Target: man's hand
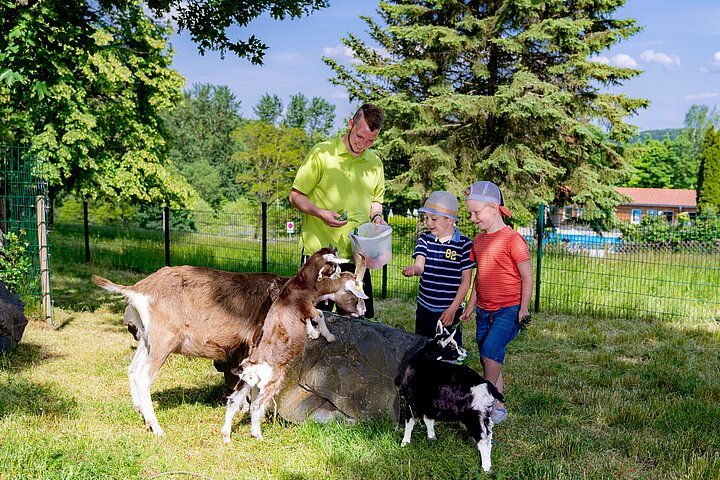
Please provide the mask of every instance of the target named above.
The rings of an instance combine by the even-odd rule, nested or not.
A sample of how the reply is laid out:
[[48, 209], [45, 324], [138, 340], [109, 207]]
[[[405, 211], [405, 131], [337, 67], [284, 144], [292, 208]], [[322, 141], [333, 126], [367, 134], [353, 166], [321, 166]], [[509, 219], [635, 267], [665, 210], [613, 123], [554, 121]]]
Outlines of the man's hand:
[[329, 227], [336, 228], [342, 227], [348, 223], [348, 220], [340, 220], [341, 214], [338, 213], [331, 210], [322, 210], [320, 213], [320, 217], [324, 220]]

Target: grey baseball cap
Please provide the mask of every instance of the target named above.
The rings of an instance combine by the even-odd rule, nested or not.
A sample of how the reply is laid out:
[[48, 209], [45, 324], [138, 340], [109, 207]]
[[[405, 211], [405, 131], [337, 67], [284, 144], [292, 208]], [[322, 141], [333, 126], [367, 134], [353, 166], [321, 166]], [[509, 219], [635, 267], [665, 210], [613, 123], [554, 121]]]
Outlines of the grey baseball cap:
[[433, 191], [418, 212], [444, 216], [452, 219], [458, 222], [458, 204], [456, 196], [446, 191]]
[[508, 216], [512, 216], [511, 212], [505, 207], [502, 194], [498, 186], [492, 182], [488, 181], [479, 181], [466, 188], [463, 192], [466, 200], [474, 200], [489, 203], [493, 203], [499, 205], [499, 209], [502, 215]]

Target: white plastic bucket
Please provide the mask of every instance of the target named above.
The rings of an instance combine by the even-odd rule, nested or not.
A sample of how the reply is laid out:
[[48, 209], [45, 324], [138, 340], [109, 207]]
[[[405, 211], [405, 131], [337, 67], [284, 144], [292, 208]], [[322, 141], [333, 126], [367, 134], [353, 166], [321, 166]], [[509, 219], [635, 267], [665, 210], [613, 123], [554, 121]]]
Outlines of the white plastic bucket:
[[[353, 233], [348, 234], [351, 239], [356, 239], [359, 245], [360, 253], [365, 256], [367, 267], [371, 269], [377, 269], [389, 263], [392, 258], [392, 227], [385, 224], [365, 223], [358, 226]], [[354, 241], [351, 241], [354, 253], [356, 250], [356, 245]]]

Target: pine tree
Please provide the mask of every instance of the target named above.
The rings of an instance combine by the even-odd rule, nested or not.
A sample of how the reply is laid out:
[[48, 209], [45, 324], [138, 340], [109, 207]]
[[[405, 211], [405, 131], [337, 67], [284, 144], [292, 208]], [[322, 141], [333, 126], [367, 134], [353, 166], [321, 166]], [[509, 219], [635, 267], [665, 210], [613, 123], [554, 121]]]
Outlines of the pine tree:
[[394, 0], [381, 3], [377, 11], [383, 22], [364, 16], [374, 47], [352, 34], [342, 41], [354, 52], [356, 63], [348, 68], [328, 58], [323, 59], [335, 72], [334, 83], [344, 86], [352, 99], [376, 102], [386, 109], [387, 126], [380, 139], [392, 194], [420, 199], [438, 187], [457, 192], [476, 179], [491, 179], [504, 188], [506, 199], [517, 214], [541, 202], [573, 202], [590, 207], [611, 208], [618, 199], [611, 184], [628, 173], [622, 145], [635, 130], [622, 119], [647, 105], [647, 101], [603, 92], [604, 87], [615, 86], [641, 72], [612, 66], [597, 60], [597, 54], [640, 30], [633, 19], [613, 19], [610, 14], [625, 1], [589, 0]]
[[720, 128], [716, 133], [712, 125], [707, 130], [704, 139], [699, 172], [698, 177], [697, 202], [700, 212], [706, 214], [717, 214], [720, 210]]

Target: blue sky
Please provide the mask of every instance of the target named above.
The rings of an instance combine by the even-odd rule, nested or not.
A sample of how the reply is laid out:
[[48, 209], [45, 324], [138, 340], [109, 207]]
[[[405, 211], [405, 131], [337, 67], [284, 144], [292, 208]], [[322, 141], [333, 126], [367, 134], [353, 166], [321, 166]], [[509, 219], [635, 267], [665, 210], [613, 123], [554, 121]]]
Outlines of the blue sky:
[[[173, 61], [174, 68], [186, 78], [188, 87], [196, 83], [226, 84], [241, 102], [243, 116], [253, 117], [252, 108], [264, 93], [276, 94], [287, 104], [290, 95], [301, 92], [308, 98], [321, 97], [335, 104], [338, 125], [354, 111], [344, 90], [331, 84], [332, 71], [320, 60], [323, 55], [347, 62], [351, 60], [339, 40], [351, 32], [367, 40], [366, 25], [358, 16], [375, 14], [377, 2], [365, 0], [329, 0], [331, 6], [301, 19], [278, 22], [267, 18], [256, 19], [245, 29], [232, 31], [246, 38], [253, 33], [269, 46], [263, 66], [255, 66], [230, 54], [223, 59], [217, 54], [211, 53], [201, 56], [186, 34], [173, 37], [172, 42], [176, 52]], [[616, 18], [635, 18], [645, 30], [598, 56], [595, 60], [612, 64], [639, 68], [645, 72], [614, 90], [629, 96], [650, 99], [651, 106], [627, 120], [642, 130], [681, 127], [688, 108], [694, 104], [720, 107], [720, 0], [627, 0], [625, 7], [617, 11]]]

